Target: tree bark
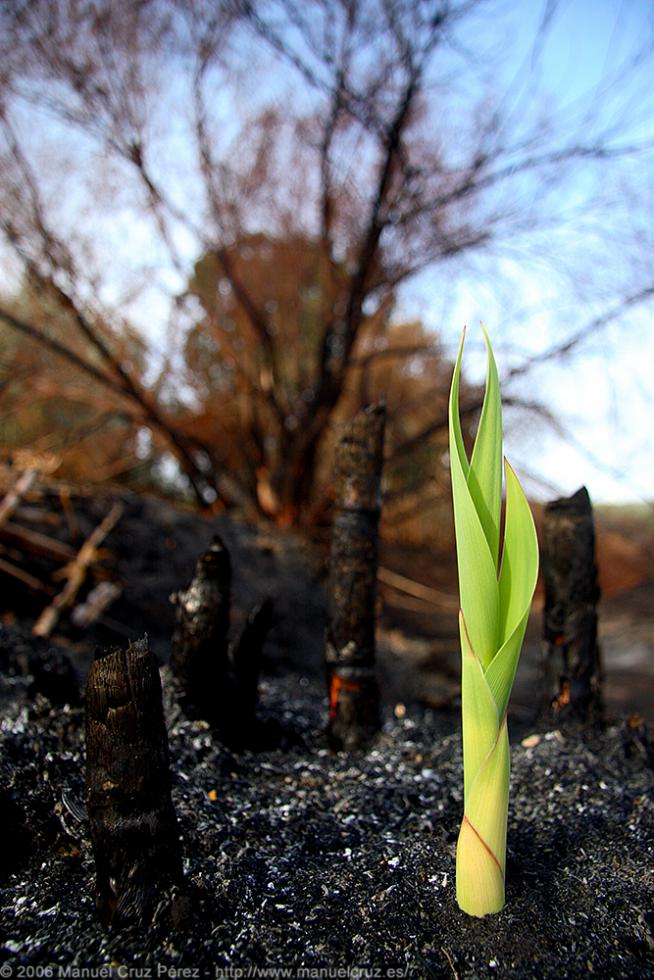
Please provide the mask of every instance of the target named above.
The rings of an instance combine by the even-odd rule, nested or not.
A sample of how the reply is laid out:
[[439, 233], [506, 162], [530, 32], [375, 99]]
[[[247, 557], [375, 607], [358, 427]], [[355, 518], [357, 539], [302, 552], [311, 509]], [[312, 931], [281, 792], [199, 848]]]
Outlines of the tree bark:
[[378, 553], [378, 527], [381, 509], [381, 482], [386, 407], [380, 403], [358, 414], [337, 447], [335, 466], [336, 503], [331, 552], [329, 587], [329, 622], [326, 640], [326, 663], [330, 703], [329, 742], [334, 749], [357, 749], [370, 741], [380, 727], [379, 694], [375, 671], [375, 624]]
[[545, 591], [543, 630], [545, 668], [548, 694], [548, 711], [560, 721], [568, 719], [584, 723], [600, 723], [603, 714], [601, 657], [597, 637], [597, 603], [600, 595], [595, 558], [595, 536], [592, 506], [586, 487], [582, 487], [573, 496], [552, 501], [545, 509], [542, 531], [542, 561]]
[[181, 855], [177, 823], [171, 797], [168, 745], [163, 713], [161, 687], [157, 664], [145, 638], [130, 645], [127, 650], [113, 649], [99, 651], [89, 673], [86, 692], [86, 789], [90, 831], [96, 867], [96, 905], [104, 925], [116, 926], [147, 925], [171, 886], [182, 878]]

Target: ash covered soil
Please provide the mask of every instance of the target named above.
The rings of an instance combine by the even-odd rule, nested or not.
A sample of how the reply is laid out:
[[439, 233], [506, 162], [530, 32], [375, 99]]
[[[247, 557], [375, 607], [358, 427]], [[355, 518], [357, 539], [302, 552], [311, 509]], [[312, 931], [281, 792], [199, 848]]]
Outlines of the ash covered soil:
[[[644, 746], [620, 723], [597, 733], [530, 731], [514, 723], [507, 871], [507, 905], [499, 915], [476, 921], [459, 912], [455, 898], [455, 847], [462, 810], [462, 767], [458, 712], [409, 709], [400, 719], [387, 706], [383, 733], [367, 753], [331, 754], [325, 740], [326, 702], [319, 664], [325, 615], [318, 574], [298, 549], [224, 522], [218, 527], [232, 549], [235, 568], [235, 621], [266, 591], [276, 598], [277, 620], [267, 645], [254, 748], [233, 752], [216, 741], [204, 723], [187, 721], [171, 699], [164, 666], [174, 802], [183, 843], [185, 884], [172, 898], [164, 894], [150, 929], [104, 932], [94, 915], [94, 869], [84, 810], [83, 710], [74, 701], [67, 657], [83, 672], [88, 644], [59, 635], [54, 653], [21, 623], [0, 628], [0, 817], [2, 829], [0, 950], [16, 976], [42, 976], [26, 967], [110, 968], [124, 978], [129, 968], [151, 967], [153, 976], [198, 969], [198, 975], [251, 975], [334, 976], [359, 969], [372, 976], [544, 978], [581, 977], [644, 977], [654, 974], [654, 777]], [[213, 531], [189, 515], [176, 518], [150, 503], [135, 501], [109, 547], [135, 550], [142, 571], [111, 614], [147, 628], [163, 661], [171, 617], [166, 594], [187, 582], [195, 557]]]

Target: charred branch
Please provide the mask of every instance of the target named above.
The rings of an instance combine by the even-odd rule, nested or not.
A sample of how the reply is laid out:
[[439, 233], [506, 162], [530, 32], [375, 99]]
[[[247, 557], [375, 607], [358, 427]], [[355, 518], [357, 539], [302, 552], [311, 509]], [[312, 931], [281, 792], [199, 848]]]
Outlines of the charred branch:
[[[337, 330], [332, 322], [328, 323], [323, 336], [321, 356], [321, 384], [319, 401], [331, 407], [336, 401], [340, 392], [344, 373], [363, 318], [363, 305], [369, 289], [371, 272], [379, 249], [379, 244], [386, 218], [384, 211], [391, 186], [392, 178], [418, 86], [418, 78], [411, 75], [398, 105], [396, 113], [385, 134], [382, 160], [378, 175], [375, 197], [372, 202], [358, 253], [356, 268], [349, 283], [347, 302], [342, 330]], [[342, 347], [339, 358], [332, 357], [334, 347]]]

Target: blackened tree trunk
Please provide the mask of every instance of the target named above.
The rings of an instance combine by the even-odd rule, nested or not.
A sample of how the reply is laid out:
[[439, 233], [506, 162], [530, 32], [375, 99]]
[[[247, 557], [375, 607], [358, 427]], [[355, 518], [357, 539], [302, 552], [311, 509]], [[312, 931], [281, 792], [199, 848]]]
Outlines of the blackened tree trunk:
[[96, 868], [96, 903], [102, 922], [112, 926], [146, 925], [172, 885], [181, 880], [182, 872], [177, 822], [171, 798], [168, 745], [163, 712], [161, 686], [156, 659], [144, 639], [131, 644], [126, 651], [119, 649], [99, 651], [89, 673], [86, 692], [86, 786], [89, 823]]
[[380, 403], [358, 414], [339, 443], [335, 463], [336, 507], [333, 528], [329, 585], [329, 621], [326, 640], [326, 662], [330, 703], [329, 741], [333, 749], [354, 749], [364, 746], [380, 728], [379, 694], [375, 671], [375, 625], [378, 555], [378, 527], [381, 508], [381, 487], [385, 418], [385, 406]]
[[543, 630], [545, 667], [548, 689], [548, 710], [560, 720], [568, 719], [584, 723], [599, 723], [602, 717], [602, 677], [600, 651], [597, 639], [597, 603], [600, 595], [595, 558], [595, 536], [592, 506], [586, 487], [582, 487], [573, 496], [552, 501], [545, 509], [542, 531], [542, 562], [545, 590]]

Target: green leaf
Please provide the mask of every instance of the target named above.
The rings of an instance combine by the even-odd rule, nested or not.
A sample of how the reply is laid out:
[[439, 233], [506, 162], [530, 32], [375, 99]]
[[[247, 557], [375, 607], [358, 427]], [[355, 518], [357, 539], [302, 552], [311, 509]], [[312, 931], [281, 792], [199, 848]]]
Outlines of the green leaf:
[[500, 392], [498, 373], [487, 332], [482, 324], [487, 351], [487, 371], [485, 392], [481, 416], [472, 455], [468, 483], [497, 571], [498, 563], [502, 491], [502, 422]]
[[499, 718], [496, 704], [488, 685], [482, 666], [471, 645], [466, 626], [464, 615], [460, 610], [459, 622], [462, 656], [462, 705], [464, 772], [464, 792], [466, 801], [477, 773], [496, 741], [499, 724]]
[[494, 657], [485, 674], [486, 681], [496, 704], [500, 717], [506, 713], [510, 696], [518, 666], [522, 645], [529, 615], [528, 608], [522, 620]]
[[459, 410], [459, 394], [461, 365], [466, 332], [465, 326], [461, 337], [451, 385], [448, 406], [450, 453], [456, 453], [464, 475], [464, 479], [467, 481], [469, 469], [469, 464], [465, 450], [460, 421]]
[[496, 650], [499, 631], [499, 594], [496, 567], [491, 551], [465, 477], [470, 469], [463, 444], [460, 425], [458, 402], [459, 380], [462, 346], [456, 364], [450, 394], [449, 424], [450, 432], [450, 457], [458, 570], [459, 576], [460, 600], [472, 646], [485, 668], [489, 664]]
[[509, 463], [505, 460], [506, 484], [506, 514], [503, 553], [499, 580], [501, 641], [506, 640], [515, 630], [530, 607], [537, 580], [538, 566], [538, 543], [532, 514], [524, 493], [516, 475]]
[[488, 667], [486, 677], [501, 716], [506, 712], [516, 672], [538, 573], [538, 544], [532, 515], [527, 501], [516, 475], [506, 460], [506, 513], [504, 543], [499, 583], [500, 605], [500, 638], [502, 645]]

